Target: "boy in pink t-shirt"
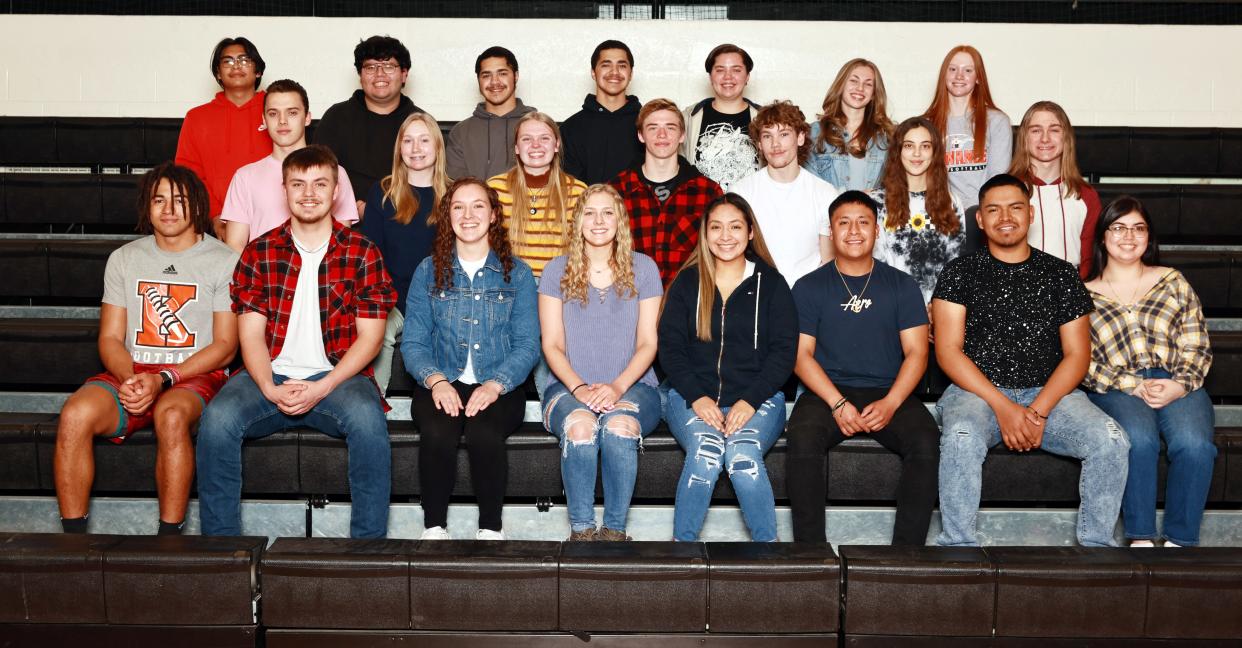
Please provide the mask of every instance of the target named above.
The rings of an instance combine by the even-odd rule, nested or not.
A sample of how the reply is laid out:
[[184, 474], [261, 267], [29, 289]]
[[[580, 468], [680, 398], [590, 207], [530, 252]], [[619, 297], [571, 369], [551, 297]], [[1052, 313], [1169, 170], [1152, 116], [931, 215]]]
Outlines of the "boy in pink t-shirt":
[[[284, 224], [290, 217], [283, 186], [282, 162], [288, 154], [306, 146], [305, 131], [311, 120], [306, 92], [299, 83], [285, 79], [269, 84], [264, 103], [264, 124], [273, 144], [272, 154], [238, 169], [229, 186], [220, 219], [226, 222], [225, 243], [239, 252], [250, 242], [267, 232]], [[358, 219], [354, 193], [344, 168], [338, 168], [340, 186], [330, 211], [335, 219], [346, 224], [354, 224]]]

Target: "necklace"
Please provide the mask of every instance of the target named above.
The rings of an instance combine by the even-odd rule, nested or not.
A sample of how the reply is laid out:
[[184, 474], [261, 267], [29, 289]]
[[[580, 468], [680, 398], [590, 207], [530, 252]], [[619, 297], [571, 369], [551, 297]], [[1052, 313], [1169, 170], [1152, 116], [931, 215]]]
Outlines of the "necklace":
[[867, 274], [867, 278], [861, 291], [856, 295], [851, 291], [838, 265], [834, 264], [837, 273], [850, 297], [847, 302], [840, 304], [843, 310], [855, 313], [859, 313], [872, 305], [872, 300], [862, 298], [869, 285], [869, 283], [874, 271], [874, 260], [870, 269]]
[[545, 187], [528, 193], [528, 211], [531, 216], [537, 215], [538, 209], [535, 205], [537, 197], [547, 188]]
[[1143, 278], [1145, 275], [1146, 268], [1145, 267], [1140, 271], [1140, 275], [1136, 283], [1130, 301], [1127, 303], [1122, 301], [1121, 297], [1117, 290], [1110, 280], [1105, 275], [1103, 278], [1113, 293], [1114, 299], [1122, 305], [1128, 312], [1132, 312], [1133, 308], [1136, 304], [1139, 290], [1141, 286]]

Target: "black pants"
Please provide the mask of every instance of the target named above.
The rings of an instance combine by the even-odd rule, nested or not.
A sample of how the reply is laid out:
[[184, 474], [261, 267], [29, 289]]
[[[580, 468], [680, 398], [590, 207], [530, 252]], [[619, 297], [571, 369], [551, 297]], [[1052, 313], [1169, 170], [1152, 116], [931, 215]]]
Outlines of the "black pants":
[[[411, 404], [413, 418], [420, 431], [419, 463], [421, 496], [425, 527], [447, 526], [448, 507], [456, 479], [457, 451], [464, 433], [469, 459], [471, 484], [479, 506], [479, 528], [499, 531], [502, 527], [501, 514], [507, 479], [507, 457], [505, 441], [523, 421], [525, 409], [525, 394], [520, 388], [502, 395], [492, 404], [471, 418], [462, 412], [453, 418], [436, 408], [430, 390], [416, 385]], [[478, 386], [452, 382], [460, 397], [463, 407]]]
[[[897, 509], [892, 541], [894, 545], [924, 545], [938, 490], [939, 430], [932, 416], [918, 399], [910, 396], [898, 407], [886, 428], [867, 435], [903, 459], [897, 499]], [[846, 439], [832, 415], [830, 405], [814, 393], [806, 391], [797, 401], [787, 426], [787, 492], [791, 502], [794, 537], [796, 541], [825, 541], [826, 467], [826, 452]], [[888, 391], [882, 388], [855, 388], [837, 385], [842, 394], [861, 412], [867, 404], [883, 398]]]

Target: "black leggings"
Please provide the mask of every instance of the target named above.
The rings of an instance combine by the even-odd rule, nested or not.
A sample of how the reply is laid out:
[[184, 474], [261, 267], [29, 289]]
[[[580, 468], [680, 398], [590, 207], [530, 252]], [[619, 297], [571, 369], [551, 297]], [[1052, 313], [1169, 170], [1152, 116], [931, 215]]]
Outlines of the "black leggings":
[[[424, 528], [447, 527], [447, 513], [456, 478], [457, 454], [462, 435], [465, 435], [472, 487], [479, 506], [479, 528], [499, 531], [502, 527], [501, 514], [507, 479], [507, 457], [505, 441], [523, 421], [525, 410], [525, 395], [520, 387], [501, 396], [492, 404], [471, 418], [463, 413], [451, 418], [435, 406], [429, 390], [416, 385], [411, 404], [413, 418], [420, 431], [419, 469], [420, 473], [421, 503], [424, 513]], [[473, 392], [478, 386], [452, 382], [451, 386], [457, 390], [464, 408]]]
[[[897, 409], [886, 428], [867, 435], [902, 458], [902, 469], [898, 489], [896, 517], [892, 540], [893, 545], [924, 545], [938, 491], [939, 431], [934, 420], [922, 402], [910, 395]], [[787, 426], [787, 491], [790, 501], [795, 541], [825, 541], [826, 467], [826, 452], [846, 439], [832, 415], [830, 406], [812, 391], [806, 391], [797, 401]], [[838, 390], [860, 411], [868, 404], [885, 397], [887, 388], [855, 388], [837, 385]]]

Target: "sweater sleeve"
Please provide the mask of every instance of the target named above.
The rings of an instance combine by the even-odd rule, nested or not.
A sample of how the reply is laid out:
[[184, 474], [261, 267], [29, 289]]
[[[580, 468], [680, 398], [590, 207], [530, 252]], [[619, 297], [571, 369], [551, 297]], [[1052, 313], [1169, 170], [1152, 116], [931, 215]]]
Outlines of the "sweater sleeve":
[[694, 319], [695, 304], [688, 301], [693, 293], [697, 303], [697, 270], [686, 269], [682, 271], [669, 287], [665, 304], [658, 325], [658, 357], [660, 366], [666, 374], [674, 389], [689, 403], [708, 395], [695, 378], [693, 362], [690, 356], [690, 347], [698, 342], [689, 326]]
[[986, 175], [985, 180], [1007, 172], [1010, 166], [1012, 158], [1013, 140], [1012, 126], [1010, 120], [1006, 114], [998, 110], [989, 110], [988, 118], [987, 153]]
[[768, 329], [768, 342], [760, 373], [743, 393], [741, 398], [757, 410], [782, 387], [792, 373], [795, 363], [798, 338], [797, 312], [788, 283], [777, 272], [763, 278], [770, 280], [772, 295], [764, 315]]
[[1184, 277], [1178, 276], [1179, 287], [1178, 292], [1182, 306], [1178, 314], [1178, 320], [1172, 325], [1171, 340], [1176, 355], [1170, 372], [1174, 380], [1180, 383], [1188, 393], [1202, 387], [1207, 374], [1211, 366], [1213, 357], [1200, 301], [1192, 287]]
[[464, 134], [460, 129], [465, 122], [459, 122], [450, 132], [446, 144], [446, 171], [449, 177], [454, 180], [462, 178], [468, 175], [463, 141]]
[[184, 118], [180, 129], [175, 157], [175, 164], [191, 169], [205, 184], [206, 180], [202, 151], [199, 150], [193, 134], [198, 128], [198, 122], [192, 109]]
[[1081, 248], [1080, 264], [1079, 269], [1080, 275], [1084, 280], [1089, 276], [1093, 263], [1095, 232], [1101, 210], [1101, 206], [1098, 194], [1089, 184], [1084, 183], [1080, 191], [1080, 198], [1086, 206], [1086, 215], [1080, 236]]

